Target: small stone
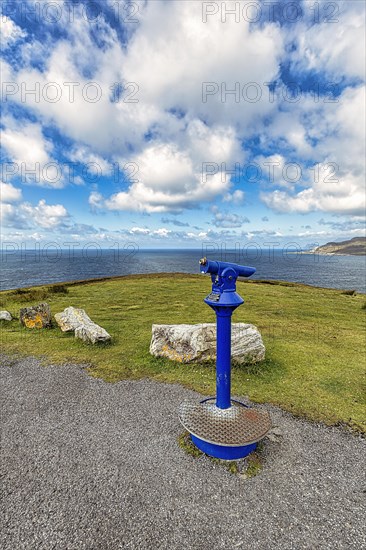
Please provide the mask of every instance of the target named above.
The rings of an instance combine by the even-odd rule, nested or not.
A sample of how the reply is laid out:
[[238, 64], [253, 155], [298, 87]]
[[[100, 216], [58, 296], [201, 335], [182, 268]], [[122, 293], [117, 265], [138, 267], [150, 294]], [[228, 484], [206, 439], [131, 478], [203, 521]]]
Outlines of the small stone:
[[272, 433], [278, 436], [283, 436], [283, 432], [278, 426], [274, 426], [273, 428], [272, 426], [271, 433]]
[[44, 328], [48, 328], [52, 326], [51, 313], [50, 306], [46, 303], [42, 303], [35, 306], [28, 307], [20, 309], [20, 323], [24, 326], [31, 329], [35, 328], [39, 329]]
[[270, 441], [275, 442], [279, 441], [283, 436], [283, 432], [282, 431], [279, 427], [275, 426], [267, 433], [266, 437], [270, 440]]
[[[162, 356], [182, 363], [199, 362], [216, 359], [216, 324], [212, 323], [203, 323], [195, 325], [182, 324], [178, 325], [152, 325], [152, 338], [150, 346], [150, 353], [155, 356]], [[265, 358], [265, 348], [259, 331], [254, 325], [242, 323], [233, 323], [231, 337], [231, 356], [233, 364], [254, 363], [261, 361]]]
[[8, 311], [4, 310], [2, 311], [0, 311], [0, 320], [10, 321], [12, 320], [12, 316], [11, 315]]
[[62, 312], [55, 314], [55, 320], [63, 332], [75, 331], [75, 337], [82, 339], [82, 340], [93, 344], [103, 342], [107, 342], [111, 340], [111, 337], [105, 329], [94, 323], [83, 309], [77, 308], [70, 306]]

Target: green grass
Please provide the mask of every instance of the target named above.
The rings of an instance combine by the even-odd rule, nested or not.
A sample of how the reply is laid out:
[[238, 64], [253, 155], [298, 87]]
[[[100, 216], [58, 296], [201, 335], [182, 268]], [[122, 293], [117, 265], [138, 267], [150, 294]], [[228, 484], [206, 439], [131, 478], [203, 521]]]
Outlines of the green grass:
[[[260, 328], [266, 348], [266, 360], [259, 365], [235, 367], [232, 373], [232, 393], [238, 395], [248, 395], [253, 401], [274, 403], [295, 414], [332, 424], [344, 423], [357, 430], [365, 431], [365, 353], [366, 349], [364, 296], [345, 294], [338, 290], [323, 289], [288, 283], [238, 282], [238, 291], [245, 299], [245, 304], [234, 312], [233, 321], [253, 323]], [[152, 323], [164, 324], [214, 322], [214, 312], [201, 301], [210, 289], [210, 278], [201, 276], [176, 274], [161, 274], [65, 284], [55, 292], [52, 286], [0, 292], [1, 306], [18, 318], [20, 308], [45, 300], [50, 304], [53, 314], [70, 305], [84, 308], [93, 320], [105, 328], [113, 337], [110, 345], [92, 346], [75, 339], [72, 333], [63, 333], [56, 327], [46, 330], [31, 330], [20, 327], [19, 320], [0, 323], [1, 348], [6, 353], [38, 356], [57, 363], [72, 361], [91, 364], [90, 374], [111, 382], [129, 378], [149, 377], [160, 381], [181, 383], [206, 395], [215, 394], [215, 372], [213, 364], [182, 364], [151, 357], [149, 351]]]

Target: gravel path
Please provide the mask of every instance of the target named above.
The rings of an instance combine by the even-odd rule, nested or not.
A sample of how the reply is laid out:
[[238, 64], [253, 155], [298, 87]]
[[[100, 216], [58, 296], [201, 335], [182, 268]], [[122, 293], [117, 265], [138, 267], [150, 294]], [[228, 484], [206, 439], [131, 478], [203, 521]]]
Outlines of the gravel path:
[[0, 545], [3, 550], [40, 549], [74, 550], [145, 549], [157, 550], [282, 549], [366, 549], [366, 538], [363, 524], [365, 509], [365, 488], [362, 470], [365, 441], [339, 428], [331, 428], [297, 419], [275, 407], [266, 407], [284, 435], [276, 441], [267, 441], [265, 447], [266, 463], [260, 475], [249, 480], [240, 479], [205, 457], [195, 459], [185, 454], [177, 445], [177, 437], [182, 431], [175, 411], [182, 400], [195, 394], [177, 385], [161, 384], [147, 380], [109, 384], [88, 376], [80, 366], [71, 365], [42, 367], [35, 359], [11, 360], [1, 356], [2, 400], [2, 524]]

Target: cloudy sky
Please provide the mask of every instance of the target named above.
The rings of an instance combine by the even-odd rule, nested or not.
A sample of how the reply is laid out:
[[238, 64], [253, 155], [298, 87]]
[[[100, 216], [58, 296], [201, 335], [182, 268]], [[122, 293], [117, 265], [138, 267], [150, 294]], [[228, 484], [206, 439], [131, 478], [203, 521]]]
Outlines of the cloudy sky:
[[361, 1], [311, 2], [307, 1], [243, 2], [84, 0], [74, 1], [20, 0], [3, 4], [2, 27], [2, 169], [1, 188], [2, 240], [6, 242], [95, 242], [106, 248], [113, 242], [133, 242], [145, 248], [200, 248], [203, 243], [299, 243], [304, 246], [363, 235], [365, 204], [365, 61], [365, 3]]

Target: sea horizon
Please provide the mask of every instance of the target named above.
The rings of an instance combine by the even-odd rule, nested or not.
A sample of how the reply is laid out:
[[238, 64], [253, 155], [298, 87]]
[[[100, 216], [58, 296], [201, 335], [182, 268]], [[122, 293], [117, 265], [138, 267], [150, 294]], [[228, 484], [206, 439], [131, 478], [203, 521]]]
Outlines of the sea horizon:
[[256, 268], [256, 273], [250, 278], [264, 280], [279, 280], [326, 288], [334, 288], [342, 290], [355, 290], [361, 293], [366, 293], [365, 267], [366, 256], [338, 255], [325, 255], [288, 247], [265, 248], [259, 247], [246, 249], [202, 247], [198, 248], [145, 248], [133, 247], [133, 243], [129, 243], [123, 248], [90, 248], [63, 248], [43, 250], [41, 248], [6, 251], [2, 250], [2, 266], [0, 284], [0, 290], [11, 290], [25, 287], [139, 274], [160, 273], [174, 273], [172, 272], [199, 274], [199, 259], [207, 255], [210, 259], [250, 265]]

